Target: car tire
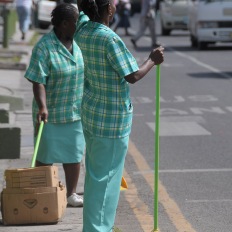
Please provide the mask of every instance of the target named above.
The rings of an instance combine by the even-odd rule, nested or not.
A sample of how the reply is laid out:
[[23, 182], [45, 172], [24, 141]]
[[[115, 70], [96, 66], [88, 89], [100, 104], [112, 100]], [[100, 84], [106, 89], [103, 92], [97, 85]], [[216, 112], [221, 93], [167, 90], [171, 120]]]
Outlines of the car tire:
[[164, 28], [163, 24], [161, 27], [161, 34], [164, 36], [169, 36], [171, 32], [171, 29], [168, 29]]
[[208, 43], [206, 42], [198, 41], [197, 46], [198, 50], [203, 50], [207, 49]]
[[38, 27], [41, 29], [48, 29], [50, 25], [50, 23], [40, 22], [38, 22]]
[[194, 48], [198, 46], [198, 43], [196, 38], [191, 34], [190, 36], [191, 46], [192, 47]]

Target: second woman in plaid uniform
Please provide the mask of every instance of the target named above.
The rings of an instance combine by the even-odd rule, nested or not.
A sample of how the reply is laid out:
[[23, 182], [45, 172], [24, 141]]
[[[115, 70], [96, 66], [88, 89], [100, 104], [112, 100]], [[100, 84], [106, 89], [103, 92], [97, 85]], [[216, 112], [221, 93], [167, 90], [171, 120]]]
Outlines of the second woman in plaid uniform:
[[83, 212], [83, 232], [111, 232], [114, 224], [115, 217], [120, 191], [120, 187], [126, 153], [128, 148], [129, 136], [131, 129], [133, 108], [130, 97], [129, 83], [135, 83], [144, 77], [155, 64], [159, 64], [163, 62], [163, 48], [159, 48], [151, 52], [147, 60], [138, 68], [137, 62], [118, 35], [109, 28], [109, 21], [112, 19], [116, 9], [113, 0], [82, 0], [81, 5], [79, 0], [78, 6], [80, 11], [83, 10], [80, 14], [74, 38], [81, 49], [85, 65], [85, 77], [81, 116], [86, 143], [86, 168], [85, 187], [84, 191], [85, 195], [85, 200]]

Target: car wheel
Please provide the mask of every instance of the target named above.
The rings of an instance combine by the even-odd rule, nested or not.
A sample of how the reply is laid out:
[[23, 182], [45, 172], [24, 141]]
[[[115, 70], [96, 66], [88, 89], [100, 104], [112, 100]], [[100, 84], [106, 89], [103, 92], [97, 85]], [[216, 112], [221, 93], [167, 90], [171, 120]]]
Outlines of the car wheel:
[[194, 47], [192, 48], [197, 47], [198, 43], [196, 38], [191, 34], [190, 37], [191, 43], [191, 47]]
[[161, 33], [163, 36], [167, 36], [170, 35], [171, 31], [171, 29], [168, 29], [164, 28], [163, 24], [161, 28]]
[[50, 23], [39, 22], [38, 25], [40, 29], [48, 29], [50, 25]]
[[207, 49], [208, 44], [209, 43], [205, 42], [198, 41], [198, 45], [197, 43], [198, 50], [203, 50]]

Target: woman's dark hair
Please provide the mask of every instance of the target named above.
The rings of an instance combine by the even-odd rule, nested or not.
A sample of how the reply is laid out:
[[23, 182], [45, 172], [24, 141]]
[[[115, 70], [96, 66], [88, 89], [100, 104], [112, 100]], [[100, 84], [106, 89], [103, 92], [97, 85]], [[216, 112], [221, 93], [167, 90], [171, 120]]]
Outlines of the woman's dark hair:
[[60, 25], [63, 20], [76, 20], [76, 16], [78, 13], [78, 11], [76, 7], [71, 4], [67, 3], [62, 3], [58, 5], [57, 5], [53, 11], [52, 10], [51, 17], [51, 22], [54, 27], [56, 27]]
[[102, 18], [100, 17], [102, 17], [110, 2], [110, 0], [82, 0], [81, 5], [81, 7], [83, 11], [90, 19], [90, 20], [95, 21]]

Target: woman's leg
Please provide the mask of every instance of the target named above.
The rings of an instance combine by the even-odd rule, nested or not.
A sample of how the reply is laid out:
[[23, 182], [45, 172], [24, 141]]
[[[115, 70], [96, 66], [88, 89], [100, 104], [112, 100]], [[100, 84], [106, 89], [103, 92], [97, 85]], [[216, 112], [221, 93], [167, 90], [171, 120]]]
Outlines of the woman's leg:
[[25, 34], [28, 30], [30, 25], [31, 19], [31, 9], [26, 7], [17, 7], [17, 10], [19, 22], [20, 29], [22, 33], [22, 39], [26, 38], [25, 37]]
[[66, 182], [67, 192], [67, 201], [69, 206], [78, 207], [82, 207], [83, 205], [83, 198], [77, 194], [76, 193], [77, 185], [79, 177], [80, 169], [80, 163], [72, 163], [68, 164], [63, 164], [63, 168], [64, 168]]
[[132, 41], [136, 42], [138, 40], [143, 36], [147, 27], [147, 23], [146, 18], [142, 17], [143, 18], [140, 18], [139, 30], [138, 31], [132, 38]]
[[74, 193], [76, 193], [77, 185], [79, 177], [80, 169], [80, 163], [73, 163], [69, 164], [63, 164], [63, 168], [65, 173], [65, 177], [67, 190], [67, 197], [68, 197]]
[[152, 42], [152, 46], [155, 46], [157, 42], [156, 35], [155, 23], [155, 19], [153, 18], [152, 18], [148, 20], [148, 25], [150, 32], [150, 34]]
[[129, 136], [121, 139], [111, 139], [91, 136], [89, 133], [85, 133], [86, 145], [86, 169], [85, 186], [84, 190], [85, 198], [83, 214], [83, 232], [111, 232], [113, 227], [120, 193], [120, 188], [124, 165], [125, 158], [128, 147]]
[[24, 13], [24, 8], [20, 6], [16, 8], [18, 17], [19, 24], [19, 28], [21, 32], [23, 28]]

